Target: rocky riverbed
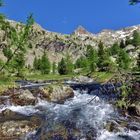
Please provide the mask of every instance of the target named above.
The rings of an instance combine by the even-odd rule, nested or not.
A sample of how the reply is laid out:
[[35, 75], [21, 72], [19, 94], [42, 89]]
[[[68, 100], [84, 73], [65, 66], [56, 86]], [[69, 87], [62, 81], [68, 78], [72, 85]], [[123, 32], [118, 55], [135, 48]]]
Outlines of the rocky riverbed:
[[[66, 83], [76, 83], [74, 84], [70, 84], [71, 86], [59, 84], [55, 84], [40, 88], [30, 89], [22, 89], [18, 88], [14, 89], [10, 89], [2, 93], [0, 97], [0, 140], [10, 140], [12, 139], [17, 140], [76, 140], [140, 140], [140, 118], [139, 114], [130, 114], [125, 110], [119, 110], [114, 106], [113, 102], [118, 96], [115, 92], [111, 85], [100, 85], [96, 83], [78, 83], [78, 84], [74, 81], [70, 81]], [[103, 92], [105, 87], [107, 86], [108, 92]]]

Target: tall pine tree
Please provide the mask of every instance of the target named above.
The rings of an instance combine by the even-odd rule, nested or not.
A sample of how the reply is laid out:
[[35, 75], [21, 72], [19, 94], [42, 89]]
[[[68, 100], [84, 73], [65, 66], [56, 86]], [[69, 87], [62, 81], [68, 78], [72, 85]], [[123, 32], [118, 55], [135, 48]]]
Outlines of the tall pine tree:
[[53, 62], [52, 67], [52, 73], [55, 74], [56, 74], [57, 66], [56, 67], [56, 62]]
[[126, 47], [125, 44], [124, 40], [121, 40], [120, 44], [120, 48], [124, 49]]
[[136, 47], [140, 45], [140, 33], [139, 32], [135, 30], [133, 33], [133, 38], [131, 44], [132, 42], [132, 46], [133, 45]]
[[87, 51], [87, 57], [89, 69], [90, 72], [94, 72], [95, 71], [97, 67], [98, 57], [97, 51], [90, 46], [88, 46]]
[[68, 74], [67, 70], [67, 66], [65, 61], [63, 57], [60, 62], [58, 64], [58, 71], [60, 75], [64, 75]]
[[44, 53], [40, 61], [40, 66], [39, 66], [42, 73], [43, 74], [49, 74], [50, 72], [51, 65], [46, 53], [44, 51]]
[[71, 58], [69, 54], [67, 54], [65, 59], [67, 72], [68, 74], [72, 74], [74, 69], [74, 66], [72, 62]]
[[118, 43], [114, 43], [112, 47], [110, 48], [111, 50], [111, 55], [117, 55], [119, 53], [120, 49], [120, 47]]
[[106, 57], [105, 54], [106, 56], [104, 46], [102, 42], [100, 42], [98, 46], [98, 67], [101, 72], [104, 68], [104, 64], [103, 66], [105, 58]]
[[130, 68], [131, 60], [131, 59], [128, 54], [125, 50], [121, 49], [120, 51], [117, 59], [117, 63], [120, 69], [128, 70]]

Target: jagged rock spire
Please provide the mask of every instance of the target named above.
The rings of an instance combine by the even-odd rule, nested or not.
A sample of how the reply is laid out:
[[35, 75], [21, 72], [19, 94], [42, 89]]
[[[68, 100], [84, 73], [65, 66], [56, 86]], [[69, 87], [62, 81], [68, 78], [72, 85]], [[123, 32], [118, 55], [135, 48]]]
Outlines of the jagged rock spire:
[[74, 34], [79, 35], [85, 34], [89, 34], [89, 32], [82, 26], [80, 24], [74, 32]]

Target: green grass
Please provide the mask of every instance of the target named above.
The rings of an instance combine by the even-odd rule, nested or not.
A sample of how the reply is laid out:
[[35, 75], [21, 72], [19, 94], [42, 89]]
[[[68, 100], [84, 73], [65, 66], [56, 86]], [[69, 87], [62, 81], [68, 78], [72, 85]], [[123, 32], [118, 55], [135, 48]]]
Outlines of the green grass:
[[92, 74], [92, 78], [96, 79], [94, 80], [101, 83], [105, 83], [106, 82], [112, 78], [114, 74], [113, 73], [105, 72], [95, 72]]
[[[62, 75], [54, 74], [56, 75], [51, 74], [47, 75], [43, 75], [39, 73], [33, 73], [31, 74], [27, 74], [25, 77], [25, 79], [35, 81], [39, 81], [54, 80], [61, 80], [59, 81], [63, 80], [67, 79], [67, 80], [72, 78], [73, 77], [80, 76], [78, 75]], [[2, 92], [7, 89], [9, 88], [16, 87], [15, 82], [15, 80], [20, 79], [14, 76], [12, 76], [4, 75], [0, 74], [0, 92]], [[103, 72], [95, 72], [91, 75], [94, 80], [98, 82], [103, 83], [107, 82], [113, 75], [113, 73]], [[79, 75], [85, 75], [85, 73], [83, 74], [83, 73]]]
[[28, 80], [32, 80], [36, 81], [41, 80], [61, 80], [70, 79], [75, 75], [55, 75], [49, 74], [49, 75], [35, 74], [30, 74], [32, 75], [27, 75], [26, 78]]
[[[43, 75], [38, 73], [33, 73], [35, 74], [27, 75], [26, 78], [27, 80], [31, 80], [36, 81], [43, 80], [41, 81], [45, 80], [43, 81], [48, 80], [60, 80], [71, 79], [73, 77], [80, 76], [78, 75], [60, 75], [56, 74], [58, 75], [54, 74], [56, 75], [51, 74], [47, 75]], [[113, 74], [114, 75], [113, 73], [105, 72], [96, 72], [94, 73], [90, 76], [98, 82], [102, 83], [107, 82], [111, 77], [112, 79]], [[85, 73], [83, 74], [83, 73], [79, 75], [86, 75]]]
[[[38, 81], [54, 80], [61, 80], [59, 81], [67, 79], [71, 79], [74, 75], [55, 75], [51, 74], [47, 75], [43, 75], [38, 73], [34, 73], [29, 75], [28, 73], [25, 77], [25, 79], [29, 80]], [[0, 74], [0, 93], [4, 91], [9, 88], [16, 87], [15, 80], [20, 79], [22, 78], [16, 78], [18, 77], [5, 75]]]
[[8, 89], [9, 88], [16, 87], [14, 80], [15, 82], [15, 77], [11, 77], [7, 75], [4, 75], [0, 74], [0, 93]]

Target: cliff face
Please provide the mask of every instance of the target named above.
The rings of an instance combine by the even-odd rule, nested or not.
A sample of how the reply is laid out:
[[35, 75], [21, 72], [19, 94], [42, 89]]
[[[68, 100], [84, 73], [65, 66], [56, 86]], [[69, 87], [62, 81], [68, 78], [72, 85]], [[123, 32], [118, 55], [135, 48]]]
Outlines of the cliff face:
[[[140, 25], [136, 26], [129, 27], [115, 31], [111, 30], [104, 30], [97, 34], [89, 33], [86, 29], [81, 26], [78, 27], [73, 33], [69, 35], [52, 32], [48, 31], [44, 29], [39, 25], [35, 23], [33, 27], [33, 28], [30, 39], [30, 43], [32, 44], [32, 48], [28, 50], [26, 56], [27, 64], [33, 65], [32, 64], [33, 60], [35, 56], [41, 56], [43, 52], [44, 48], [48, 51], [48, 55], [51, 60], [54, 61], [58, 62], [66, 53], [69, 53], [74, 60], [80, 56], [85, 54], [86, 48], [85, 46], [89, 45], [95, 48], [96, 49], [98, 49], [98, 44], [101, 40], [105, 45], [106, 47], [110, 47], [113, 43], [118, 42], [119, 42], [123, 39], [124, 40], [128, 37], [132, 36], [134, 30], [140, 31]], [[4, 38], [4, 32], [0, 30], [0, 57], [1, 59], [5, 59], [3, 55], [2, 54], [2, 47], [8, 44], [8, 40], [5, 36]], [[14, 21], [9, 20], [10, 24], [16, 28], [16, 24], [20, 24], [22, 28], [22, 24]], [[132, 56], [136, 56], [137, 54], [140, 50], [139, 49], [134, 51], [129, 52]], [[125, 49], [129, 49], [133, 50], [133, 46], [129, 46]]]

